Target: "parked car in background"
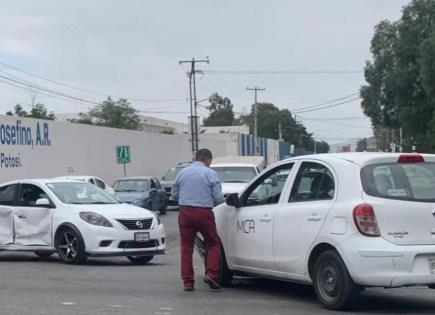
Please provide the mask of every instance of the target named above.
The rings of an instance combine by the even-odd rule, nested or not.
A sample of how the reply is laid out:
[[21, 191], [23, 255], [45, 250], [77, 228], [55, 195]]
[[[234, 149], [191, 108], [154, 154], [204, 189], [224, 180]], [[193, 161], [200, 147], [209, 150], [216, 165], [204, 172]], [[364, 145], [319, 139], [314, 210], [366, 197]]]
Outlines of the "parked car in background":
[[[355, 298], [364, 287], [377, 287], [428, 286], [435, 289], [435, 155], [425, 154], [359, 153], [322, 154], [292, 158], [276, 163], [258, 175], [239, 195], [228, 195], [226, 203], [213, 208], [218, 232], [222, 241], [223, 261], [220, 266], [218, 282], [229, 285], [233, 274], [246, 274], [311, 284], [320, 302], [328, 308], [336, 310], [351, 307]], [[197, 239], [197, 245], [202, 254], [205, 248], [201, 239]]]
[[234, 193], [240, 193], [246, 186], [264, 167], [264, 158], [261, 156], [228, 156], [226, 157], [218, 157], [213, 160], [210, 168], [216, 172], [221, 183], [224, 196]]
[[157, 178], [150, 176], [140, 176], [136, 177], [128, 177], [117, 180], [113, 186], [115, 192], [115, 196], [122, 202], [132, 204], [153, 211], [159, 211], [162, 215], [166, 214], [168, 202], [168, 200], [165, 189], [161, 185]]
[[79, 264], [84, 262], [88, 256], [102, 257], [107, 256], [125, 256], [134, 263], [141, 264], [149, 262], [155, 255], [164, 254], [166, 245], [164, 228], [158, 216], [149, 211], [142, 208], [121, 203], [105, 191], [87, 182], [70, 180], [52, 179], [43, 180], [25, 180], [13, 181], [0, 185], [0, 250], [31, 251], [41, 257], [48, 257], [57, 251], [60, 259], [64, 262], [70, 264]]
[[171, 195], [173, 185], [176, 177], [181, 170], [187, 166], [188, 166], [193, 162], [182, 162], [180, 163], [179, 163], [175, 166], [169, 169], [166, 174], [162, 177], [161, 184], [164, 188], [166, 192], [168, 200], [168, 205], [172, 206], [176, 206], [177, 202], [173, 200], [172, 193]]
[[75, 175], [73, 176], [69, 176], [55, 177], [55, 179], [66, 180], [76, 180], [81, 181], [88, 182], [97, 186], [109, 193], [114, 195], [114, 191], [113, 189], [109, 184], [102, 179], [98, 177], [94, 176], [82, 175], [83, 176]]

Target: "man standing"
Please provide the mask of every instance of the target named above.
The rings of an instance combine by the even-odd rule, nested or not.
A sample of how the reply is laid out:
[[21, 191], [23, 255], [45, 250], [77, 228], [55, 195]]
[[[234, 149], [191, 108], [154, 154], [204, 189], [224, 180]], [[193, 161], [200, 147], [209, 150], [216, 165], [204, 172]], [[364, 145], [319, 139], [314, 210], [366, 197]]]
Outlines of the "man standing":
[[178, 201], [179, 207], [179, 219], [178, 217], [181, 241], [181, 275], [185, 291], [194, 291], [194, 274], [192, 258], [196, 233], [200, 232], [204, 238], [205, 243], [207, 247], [206, 268], [204, 279], [211, 289], [221, 289], [217, 281], [221, 247], [221, 243], [217, 233], [214, 215], [212, 209], [214, 206], [224, 202], [221, 186], [216, 173], [209, 168], [212, 160], [212, 153], [207, 149], [200, 149], [196, 154], [194, 163], [180, 171], [175, 180], [172, 190], [173, 199]]

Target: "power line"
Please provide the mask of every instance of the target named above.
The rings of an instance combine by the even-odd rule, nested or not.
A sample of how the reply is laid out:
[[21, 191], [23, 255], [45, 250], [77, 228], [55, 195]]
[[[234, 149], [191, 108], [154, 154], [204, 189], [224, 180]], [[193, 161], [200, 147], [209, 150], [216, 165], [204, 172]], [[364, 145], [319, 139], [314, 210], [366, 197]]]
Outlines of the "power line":
[[331, 118], [308, 118], [300, 116], [299, 117], [299, 118], [309, 121], [337, 121], [360, 120], [364, 120], [369, 118], [367, 117], [349, 117]]
[[305, 74], [309, 75], [318, 74], [360, 74], [364, 72], [360, 70], [203, 70], [202, 72], [206, 74], [214, 74], [237, 75], [257, 75], [280, 74]]
[[347, 99], [354, 97], [360, 93], [352, 93], [352, 94], [338, 98], [328, 101], [313, 105], [303, 107], [295, 108], [292, 111], [306, 110], [307, 109], [315, 108], [330, 104]]
[[0, 78], [19, 84], [26, 86], [30, 88], [36, 89], [36, 90], [45, 92], [59, 96], [86, 103], [93, 105], [100, 105], [99, 103], [81, 98], [80, 98], [66, 94], [45, 88], [35, 84], [26, 82], [27, 81], [21, 80], [17, 80], [6, 76], [0, 75]]
[[346, 101], [320, 107], [304, 110], [297, 111], [293, 111], [294, 114], [296, 114], [308, 112], [317, 111], [334, 107], [338, 106], [352, 102], [356, 101], [361, 99], [361, 97], [356, 97], [358, 98], [351, 99]]
[[[91, 94], [107, 97], [111, 96], [109, 93], [105, 93], [97, 92], [86, 89], [72, 85], [66, 83], [51, 79], [35, 74], [7, 64], [0, 61], [0, 65], [6, 67], [15, 71], [20, 72], [33, 77], [52, 83], [61, 86]], [[136, 98], [113, 95], [112, 96], [118, 98], [122, 98], [137, 102], [178, 102], [183, 99], [150, 99]]]

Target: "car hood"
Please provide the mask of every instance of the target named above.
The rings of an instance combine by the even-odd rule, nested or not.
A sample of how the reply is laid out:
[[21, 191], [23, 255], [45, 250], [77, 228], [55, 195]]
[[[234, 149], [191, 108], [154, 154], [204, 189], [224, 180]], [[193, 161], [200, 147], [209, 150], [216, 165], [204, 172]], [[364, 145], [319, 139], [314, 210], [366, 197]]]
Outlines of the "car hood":
[[115, 195], [120, 201], [127, 203], [131, 203], [135, 201], [136, 200], [142, 200], [148, 198], [149, 194], [148, 192], [116, 192]]
[[109, 219], [110, 218], [116, 219], [117, 218], [154, 218], [154, 214], [150, 211], [146, 209], [132, 205], [119, 203], [121, 204], [101, 204], [83, 205], [69, 204], [70, 208], [75, 211], [80, 212], [86, 211], [93, 212], [100, 214]]
[[229, 183], [221, 183], [223, 195], [224, 194], [239, 193], [246, 187], [248, 183], [233, 183], [227, 182]]

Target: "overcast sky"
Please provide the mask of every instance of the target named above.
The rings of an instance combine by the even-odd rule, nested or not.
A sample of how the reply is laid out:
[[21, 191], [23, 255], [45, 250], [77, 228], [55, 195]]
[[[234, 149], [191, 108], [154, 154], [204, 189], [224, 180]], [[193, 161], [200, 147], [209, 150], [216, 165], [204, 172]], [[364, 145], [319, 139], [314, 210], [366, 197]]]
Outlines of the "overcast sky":
[[[209, 57], [210, 65], [198, 65], [198, 69], [217, 72], [225, 70], [298, 71], [356, 71], [356, 73], [326, 74], [240, 74], [210, 73], [198, 77], [198, 98], [203, 99], [216, 92], [232, 99], [236, 112], [247, 112], [253, 101], [253, 93], [246, 90], [247, 85], [265, 87], [267, 91], [259, 93], [259, 101], [270, 102], [281, 108], [295, 109], [318, 104], [356, 93], [364, 82], [363, 68], [370, 55], [369, 48], [375, 25], [384, 19], [397, 20], [408, 0], [248, 0], [122, 1], [106, 0], [46, 1], [2, 0], [0, 14], [0, 62], [13, 66], [40, 76], [92, 91], [142, 100], [132, 101], [133, 107], [145, 111], [170, 111], [175, 113], [143, 113], [149, 115], [185, 122], [187, 117], [188, 80], [186, 76], [188, 65], [179, 65], [178, 60]], [[364, 117], [358, 100], [350, 103], [325, 110], [302, 113], [298, 116], [316, 137], [332, 142], [350, 141], [354, 138], [371, 136], [371, 129], [368, 119], [341, 120], [315, 120], [354, 117]], [[0, 75], [6, 76], [13, 75], [59, 92], [98, 103], [105, 97], [56, 85], [0, 66]], [[32, 93], [0, 82], [0, 113], [10, 110], [16, 103], [29, 104]], [[56, 113], [85, 112], [91, 105], [73, 103], [47, 97], [38, 93], [35, 100], [44, 104]], [[205, 110], [201, 108], [200, 113], [204, 116]]]

